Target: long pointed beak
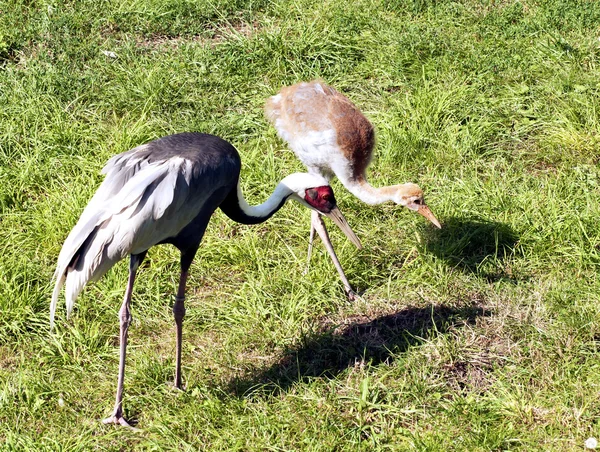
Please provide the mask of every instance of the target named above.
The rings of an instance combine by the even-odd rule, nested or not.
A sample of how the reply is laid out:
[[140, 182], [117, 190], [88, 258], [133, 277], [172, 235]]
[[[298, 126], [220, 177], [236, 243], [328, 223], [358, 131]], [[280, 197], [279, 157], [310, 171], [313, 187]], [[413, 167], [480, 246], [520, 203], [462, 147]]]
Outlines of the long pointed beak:
[[338, 207], [334, 207], [329, 213], [319, 212], [331, 219], [357, 247], [358, 249], [362, 249], [362, 245], [359, 239], [355, 234], [342, 214]]
[[423, 204], [418, 208], [417, 212], [423, 216], [431, 222], [438, 228], [441, 229], [442, 227], [440, 223], [427, 205]]

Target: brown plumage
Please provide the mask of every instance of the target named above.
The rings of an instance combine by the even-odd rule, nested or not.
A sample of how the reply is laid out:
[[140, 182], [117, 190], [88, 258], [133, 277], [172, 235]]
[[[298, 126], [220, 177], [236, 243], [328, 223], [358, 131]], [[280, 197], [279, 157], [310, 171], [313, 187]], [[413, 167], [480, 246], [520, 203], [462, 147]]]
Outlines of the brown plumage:
[[[282, 88], [278, 94], [268, 99], [265, 108], [266, 115], [276, 128], [280, 137], [286, 141], [297, 156], [311, 173], [317, 173], [329, 180], [335, 175], [349, 191], [367, 204], [376, 204], [391, 201], [417, 212], [424, 216], [436, 226], [442, 227], [424, 201], [423, 191], [416, 184], [408, 183], [378, 188], [371, 186], [367, 181], [366, 170], [371, 160], [375, 141], [374, 129], [371, 123], [348, 98], [333, 88], [320, 81], [300, 83]], [[330, 251], [348, 293], [352, 294], [349, 284], [334, 253]], [[315, 229], [322, 230], [316, 223], [323, 223], [318, 217], [313, 216], [309, 256]], [[326, 245], [330, 247], [329, 239], [320, 233]]]

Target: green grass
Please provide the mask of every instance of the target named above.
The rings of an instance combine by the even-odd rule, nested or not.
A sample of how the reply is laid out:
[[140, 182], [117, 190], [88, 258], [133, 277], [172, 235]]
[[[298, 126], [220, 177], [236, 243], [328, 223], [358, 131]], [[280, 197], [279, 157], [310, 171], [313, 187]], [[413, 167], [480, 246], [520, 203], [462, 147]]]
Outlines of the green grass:
[[[600, 228], [600, 169], [600, 5], [591, 0], [502, 0], [216, 1], [167, 0], [38, 2], [3, 0], [0, 4], [0, 446], [1, 450], [429, 450], [433, 451], [544, 450], [583, 450], [585, 438], [600, 436]], [[61, 244], [101, 180], [99, 171], [108, 157], [170, 132], [193, 131], [213, 132], [233, 142], [242, 154], [244, 190], [253, 203], [265, 199], [282, 175], [303, 169], [262, 116], [263, 101], [284, 85], [320, 77], [347, 94], [375, 124], [378, 144], [369, 175], [375, 186], [411, 181], [424, 187], [428, 202], [445, 227], [437, 232], [421, 218], [393, 205], [365, 206], [334, 181], [339, 205], [365, 246], [360, 252], [334, 229], [331, 236], [352, 284], [364, 291], [362, 300], [349, 305], [330, 260], [318, 242], [309, 273], [304, 275], [310, 213], [290, 203], [267, 223], [253, 227], [237, 225], [216, 212], [192, 268], [184, 329], [184, 393], [173, 390], [174, 328], [170, 309], [178, 276], [177, 250], [166, 246], [152, 249], [136, 283], [125, 386], [125, 415], [137, 423], [140, 433], [99, 423], [112, 409], [118, 361], [118, 313], [128, 268], [123, 262], [83, 292], [69, 321], [61, 303], [56, 332], [49, 332], [48, 313], [52, 275]]]

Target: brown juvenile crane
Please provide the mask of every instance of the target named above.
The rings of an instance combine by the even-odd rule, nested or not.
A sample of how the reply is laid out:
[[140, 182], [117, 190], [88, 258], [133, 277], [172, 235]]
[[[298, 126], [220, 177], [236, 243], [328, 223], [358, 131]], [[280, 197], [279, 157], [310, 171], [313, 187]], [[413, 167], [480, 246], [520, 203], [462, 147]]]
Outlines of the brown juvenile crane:
[[181, 389], [181, 362], [182, 324], [185, 313], [184, 300], [188, 271], [213, 212], [219, 207], [231, 220], [245, 224], [255, 224], [265, 221], [281, 208], [288, 199], [292, 199], [316, 212], [330, 217], [354, 243], [358, 241], [337, 207], [332, 189], [324, 178], [316, 174], [298, 173], [287, 176], [279, 183], [270, 197], [261, 205], [249, 206], [242, 195], [239, 180], [241, 161], [237, 150], [227, 141], [212, 135], [196, 133], [182, 133], [161, 138], [115, 156], [104, 167], [105, 178], [65, 241], [60, 253], [55, 274], [56, 282], [50, 308], [50, 322], [52, 327], [59, 293], [64, 284], [67, 309], [67, 315], [71, 312], [76, 299], [87, 282], [97, 280], [117, 262], [129, 255], [130, 259], [128, 284], [119, 314], [120, 324], [120, 361], [115, 405], [112, 414], [103, 422], [129, 426], [123, 415], [122, 403], [128, 328], [131, 322], [130, 306], [136, 272], [150, 247], [169, 242], [181, 251], [181, 272], [173, 310], [176, 327], [176, 348], [175, 386]]
[[[366, 170], [371, 160], [375, 141], [374, 128], [368, 120], [352, 102], [333, 88], [320, 81], [311, 81], [282, 88], [278, 94], [268, 99], [265, 108], [266, 117], [272, 122], [281, 138], [287, 142], [296, 155], [308, 169], [309, 173], [320, 175], [329, 181], [335, 175], [349, 191], [365, 203], [372, 205], [390, 201], [408, 208], [421, 214], [440, 229], [441, 225], [425, 202], [423, 192], [416, 184], [408, 183], [377, 188], [369, 184], [366, 175]], [[315, 229], [319, 234], [337, 269], [349, 298], [353, 299], [355, 295], [345, 275], [329, 239], [323, 220], [314, 212], [312, 213], [308, 257], [310, 261]]]

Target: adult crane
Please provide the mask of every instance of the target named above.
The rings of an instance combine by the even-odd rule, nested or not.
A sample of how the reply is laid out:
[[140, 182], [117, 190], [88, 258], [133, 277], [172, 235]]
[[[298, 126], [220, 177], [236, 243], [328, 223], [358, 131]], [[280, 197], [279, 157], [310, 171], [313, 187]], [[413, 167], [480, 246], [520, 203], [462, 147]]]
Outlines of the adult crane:
[[[349, 99], [331, 87], [320, 81], [305, 82], [282, 88], [278, 94], [269, 98], [265, 106], [266, 117], [272, 122], [281, 138], [287, 142], [296, 155], [308, 169], [309, 173], [323, 177], [328, 181], [335, 175], [349, 191], [365, 203], [373, 205], [391, 201], [421, 214], [440, 229], [441, 225], [425, 202], [423, 192], [415, 183], [408, 183], [377, 188], [367, 183], [366, 170], [371, 160], [375, 141], [374, 129], [371, 123]], [[318, 232], [337, 269], [349, 298], [354, 299], [355, 295], [346, 277], [332, 246], [323, 221], [314, 211], [311, 218], [311, 226], [308, 255], [310, 261], [315, 230]]]
[[120, 260], [130, 255], [128, 283], [120, 311], [120, 362], [115, 405], [112, 415], [102, 422], [129, 426], [123, 415], [122, 403], [128, 330], [132, 318], [130, 306], [136, 272], [150, 247], [159, 244], [170, 243], [181, 251], [181, 272], [173, 309], [176, 328], [176, 353], [175, 386], [181, 389], [181, 352], [186, 282], [191, 264], [212, 214], [218, 207], [233, 221], [246, 224], [255, 224], [265, 221], [281, 208], [288, 199], [292, 199], [318, 213], [330, 217], [354, 243], [359, 242], [337, 207], [333, 191], [324, 178], [316, 174], [294, 173], [284, 178], [265, 202], [257, 206], [248, 205], [241, 192], [239, 178], [242, 160], [234, 146], [217, 136], [197, 133], [182, 133], [164, 137], [117, 155], [109, 160], [103, 170], [105, 178], [65, 241], [59, 255], [55, 275], [56, 281], [50, 308], [50, 323], [52, 328], [59, 294], [64, 284], [67, 310], [67, 317], [71, 312], [76, 299], [87, 282], [96, 280]]

